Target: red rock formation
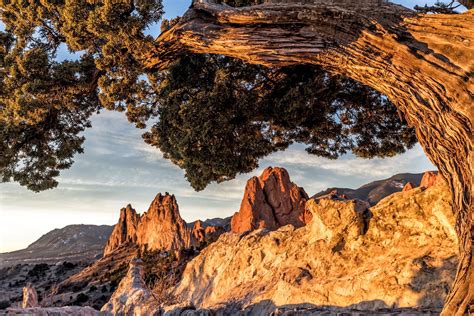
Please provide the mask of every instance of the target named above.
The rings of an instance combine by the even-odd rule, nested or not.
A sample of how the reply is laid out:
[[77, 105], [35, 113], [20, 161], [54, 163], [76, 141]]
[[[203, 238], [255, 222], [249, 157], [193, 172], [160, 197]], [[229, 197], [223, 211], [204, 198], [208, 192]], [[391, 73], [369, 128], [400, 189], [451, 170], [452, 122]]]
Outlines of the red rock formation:
[[414, 187], [414, 186], [411, 182], [407, 182], [404, 187], [403, 186], [402, 192], [405, 192], [413, 189]]
[[202, 243], [206, 242], [211, 239], [215, 240], [220, 234], [224, 232], [223, 228], [206, 225], [200, 221], [195, 222], [193, 226], [188, 227], [185, 221], [181, 218], [175, 196], [167, 193], [163, 196], [160, 192], [152, 202], [148, 210], [141, 216], [129, 205], [121, 210], [119, 221], [115, 227], [108, 241], [103, 255], [109, 254], [124, 244], [129, 243], [137, 246], [142, 249], [175, 251], [185, 248], [197, 247]]
[[201, 220], [197, 220], [194, 224], [192, 230], [192, 234], [193, 236], [196, 240], [201, 242], [205, 240], [205, 234], [206, 236], [205, 229], [203, 226], [203, 222]]
[[182, 248], [189, 248], [193, 245], [190, 237], [191, 233], [184, 220], [181, 218], [176, 200], [174, 196], [167, 193], [163, 196], [160, 192], [151, 204], [147, 212], [143, 214], [137, 229], [137, 244], [149, 250], [176, 250]]
[[265, 228], [272, 230], [278, 229], [279, 227], [291, 224], [297, 227], [301, 227], [311, 220], [310, 214], [306, 213], [304, 206], [308, 196], [304, 190], [291, 182], [287, 171], [282, 168], [274, 168], [270, 167], [265, 169], [261, 176], [252, 178], [248, 180], [239, 211], [232, 216], [231, 225], [231, 231], [239, 233], [254, 229]]
[[420, 187], [422, 187], [426, 189], [434, 185], [436, 182], [438, 176], [436, 172], [428, 171], [426, 172], [425, 172], [422, 178], [420, 185]]
[[106, 246], [104, 250], [104, 255], [111, 253], [115, 249], [119, 247], [123, 244], [129, 242], [136, 243], [136, 239], [137, 227], [140, 221], [140, 217], [134, 209], [133, 209], [129, 203], [126, 208], [122, 208], [120, 212], [120, 217], [118, 222], [115, 226], [107, 242]]
[[192, 227], [192, 237], [196, 242], [198, 244], [202, 244], [207, 242], [208, 241], [212, 240], [216, 240], [221, 234], [225, 232], [224, 228], [222, 227], [207, 225], [203, 222], [199, 220], [195, 222], [194, 223]]

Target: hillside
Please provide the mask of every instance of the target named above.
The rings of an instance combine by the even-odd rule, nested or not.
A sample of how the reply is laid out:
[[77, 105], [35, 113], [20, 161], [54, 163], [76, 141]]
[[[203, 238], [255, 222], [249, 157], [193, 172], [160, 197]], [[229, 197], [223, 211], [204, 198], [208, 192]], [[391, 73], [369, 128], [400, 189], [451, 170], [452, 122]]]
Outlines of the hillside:
[[90, 261], [96, 259], [102, 255], [104, 247], [112, 231], [113, 226], [103, 225], [99, 226], [95, 225], [70, 225], [60, 229], [55, 229], [45, 234], [36, 241], [29, 245], [26, 249], [0, 254], [0, 267], [5, 266], [11, 266], [20, 263], [24, 264], [27, 263], [31, 264], [40, 263], [56, 263], [64, 261], [74, 262], [85, 261]]

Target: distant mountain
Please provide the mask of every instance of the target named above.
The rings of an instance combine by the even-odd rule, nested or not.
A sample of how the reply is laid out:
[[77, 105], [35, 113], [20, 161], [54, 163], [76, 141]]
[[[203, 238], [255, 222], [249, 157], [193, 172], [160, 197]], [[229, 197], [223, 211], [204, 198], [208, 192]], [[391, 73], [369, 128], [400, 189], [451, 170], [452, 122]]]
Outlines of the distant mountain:
[[375, 205], [382, 199], [396, 192], [402, 191], [403, 187], [409, 182], [416, 187], [419, 186], [424, 175], [424, 173], [416, 174], [406, 173], [402, 173], [393, 176], [387, 179], [375, 181], [364, 185], [357, 189], [341, 188], [329, 188], [314, 195], [312, 198], [317, 198], [331, 193], [336, 190], [338, 195], [345, 195], [351, 199], [355, 199], [355, 198], [368, 201], [371, 205]]
[[19, 263], [55, 263], [65, 261], [73, 262], [93, 260], [101, 256], [105, 245], [112, 231], [113, 226], [103, 225], [99, 226], [93, 225], [70, 225], [60, 229], [55, 229], [47, 233], [26, 248], [26, 249], [0, 254], [0, 266], [10, 266]]

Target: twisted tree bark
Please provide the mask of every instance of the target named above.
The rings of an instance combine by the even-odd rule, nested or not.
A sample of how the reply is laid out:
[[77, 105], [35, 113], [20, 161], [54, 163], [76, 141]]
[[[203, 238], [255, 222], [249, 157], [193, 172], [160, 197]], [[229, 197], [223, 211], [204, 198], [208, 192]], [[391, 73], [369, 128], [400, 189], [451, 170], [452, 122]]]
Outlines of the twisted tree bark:
[[185, 52], [221, 54], [242, 59], [248, 62], [277, 67], [300, 63], [316, 64], [335, 74], [341, 74], [359, 81], [386, 95], [397, 107], [411, 125], [415, 126], [418, 138], [427, 155], [450, 185], [459, 241], [459, 264], [456, 277], [443, 309], [443, 315], [463, 315], [474, 298], [473, 248], [474, 244], [472, 171], [474, 166], [473, 137], [474, 66], [472, 61], [474, 56], [474, 9], [462, 14], [448, 15], [418, 15], [403, 7], [380, 0], [361, 0], [357, 2], [345, 0], [274, 0], [262, 5], [240, 8], [234, 8], [209, 0], [197, 0], [178, 24], [157, 38], [155, 50], [147, 56], [149, 69], [165, 69], [174, 58]]

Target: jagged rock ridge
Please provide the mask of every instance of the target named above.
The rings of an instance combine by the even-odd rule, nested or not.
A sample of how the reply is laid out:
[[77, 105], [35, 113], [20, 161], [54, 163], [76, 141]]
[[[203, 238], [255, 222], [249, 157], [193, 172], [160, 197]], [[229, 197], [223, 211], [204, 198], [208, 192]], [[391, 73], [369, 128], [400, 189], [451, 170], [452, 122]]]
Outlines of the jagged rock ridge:
[[178, 205], [175, 196], [167, 193], [163, 195], [159, 193], [152, 202], [147, 212], [140, 216], [133, 208], [129, 205], [121, 210], [119, 221], [116, 225], [108, 241], [104, 252], [106, 255], [110, 254], [116, 249], [125, 244], [135, 245], [142, 249], [153, 250], [162, 250], [171, 251], [190, 248], [198, 246], [209, 238], [215, 238], [221, 233], [225, 231], [221, 228], [206, 224], [200, 221], [193, 222], [193, 225], [187, 225], [185, 221], [181, 218]]
[[396, 192], [402, 191], [405, 186], [410, 183], [412, 187], [425, 186], [426, 188], [430, 186], [429, 182], [431, 181], [431, 185], [434, 183], [432, 178], [436, 179], [437, 173], [432, 171], [429, 171], [421, 174], [401, 173], [386, 179], [374, 181], [364, 185], [356, 189], [344, 188], [329, 188], [312, 196], [312, 198], [317, 198], [331, 193], [332, 192], [350, 199], [358, 199], [368, 201], [370, 205], [374, 205], [384, 198]]

